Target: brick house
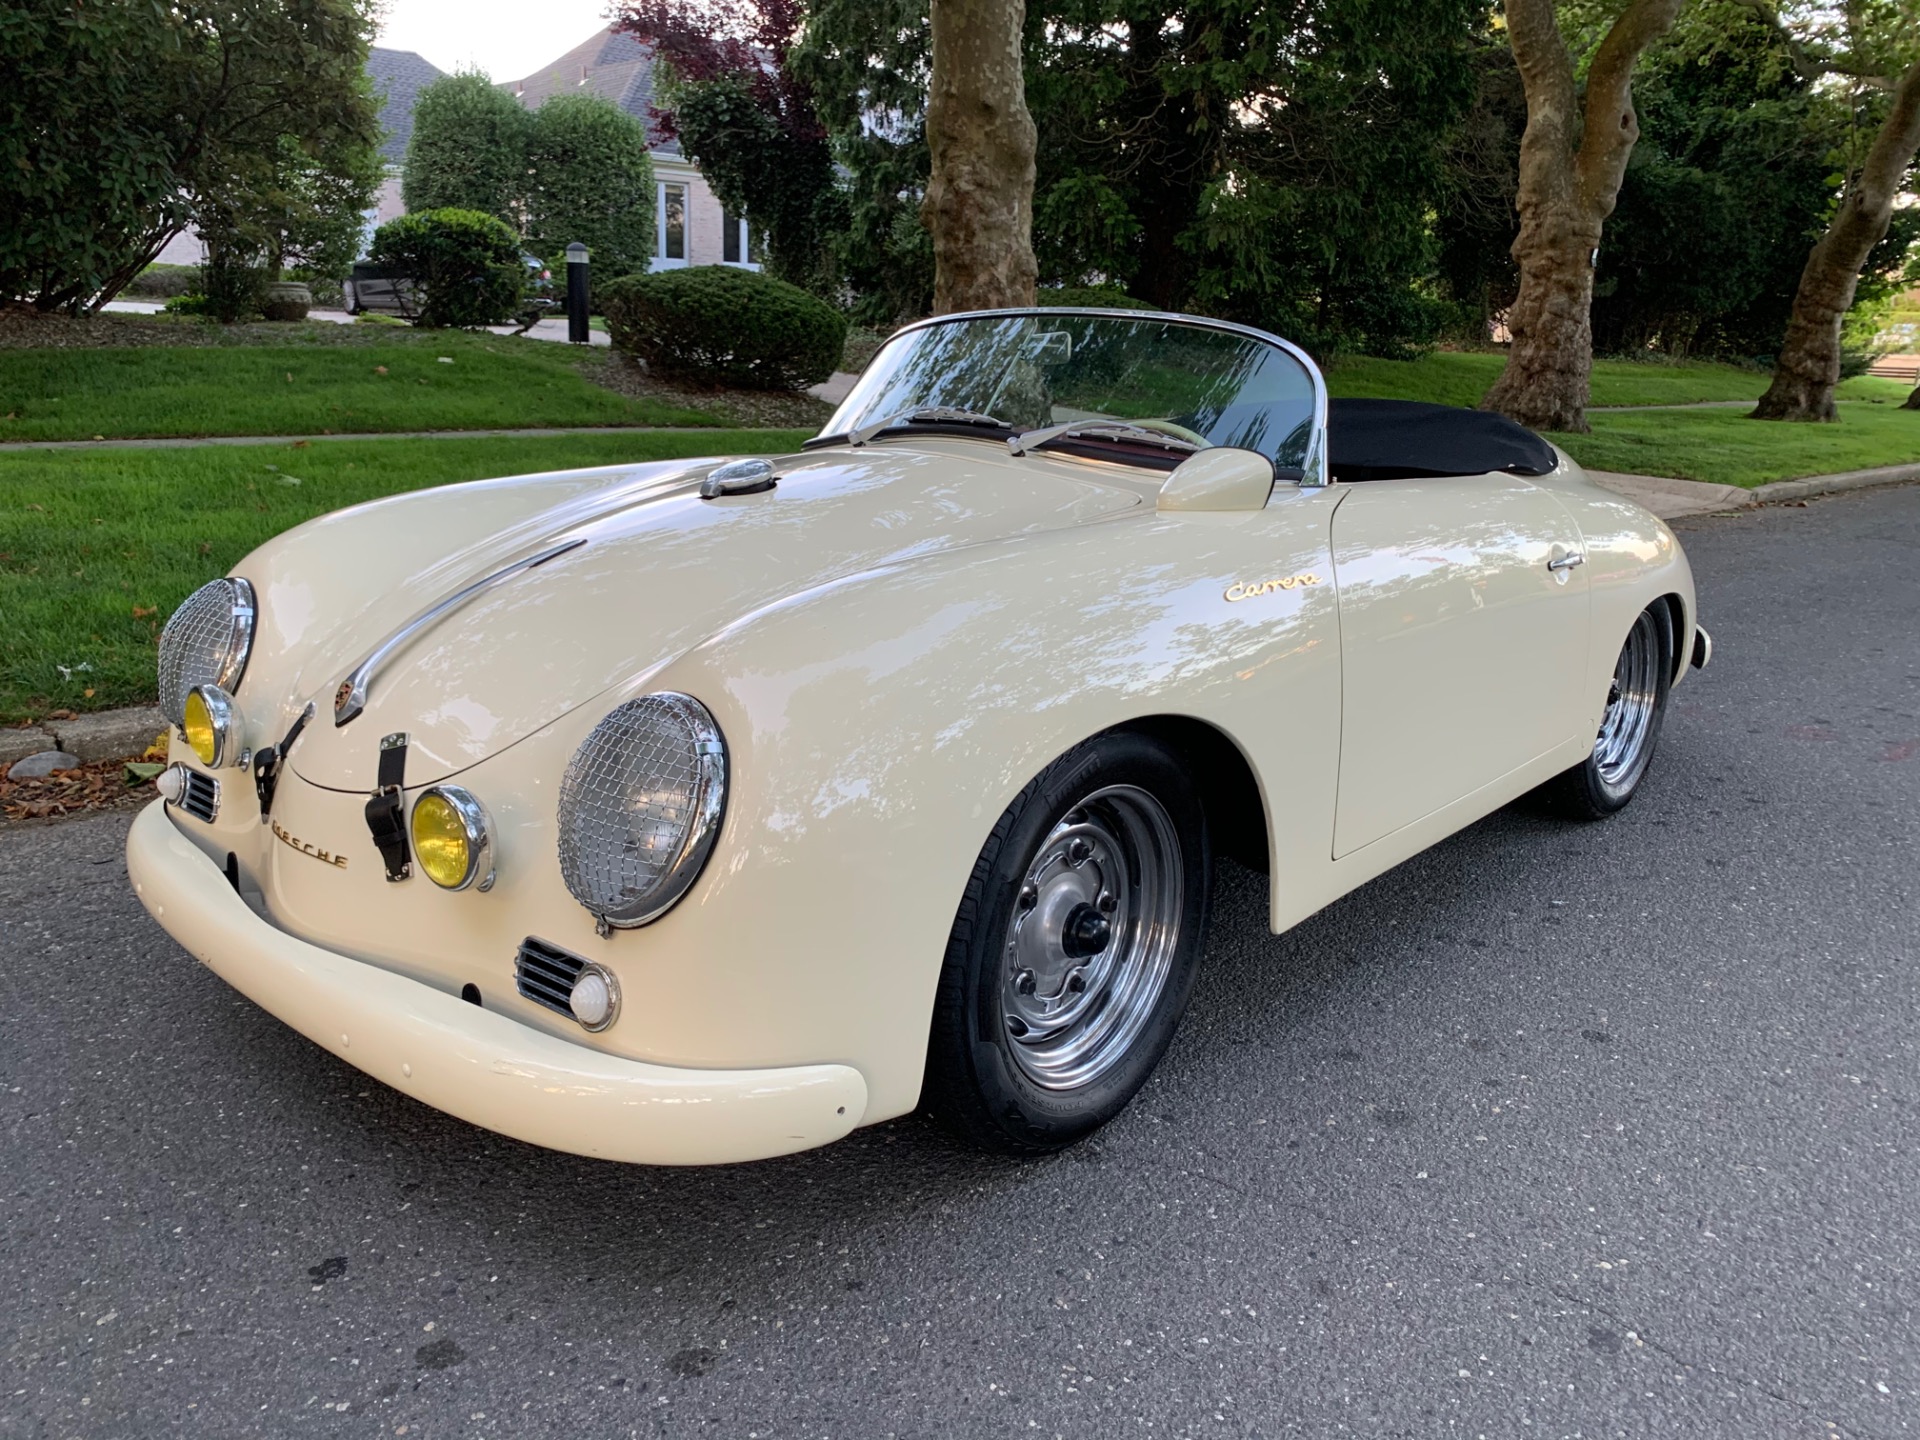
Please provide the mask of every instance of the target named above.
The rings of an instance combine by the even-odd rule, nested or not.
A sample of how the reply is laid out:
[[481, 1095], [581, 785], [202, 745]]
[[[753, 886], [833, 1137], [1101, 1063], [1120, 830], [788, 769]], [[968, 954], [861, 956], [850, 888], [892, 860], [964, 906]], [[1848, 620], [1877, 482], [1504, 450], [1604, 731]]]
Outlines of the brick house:
[[[531, 110], [555, 95], [586, 89], [607, 98], [647, 128], [656, 183], [656, 232], [652, 269], [721, 263], [759, 269], [753, 239], [743, 218], [726, 213], [699, 170], [683, 155], [677, 140], [660, 140], [650, 112], [653, 90], [651, 54], [641, 44], [608, 28], [526, 77], [501, 86]], [[416, 52], [373, 46], [366, 67], [380, 101], [386, 178], [368, 217], [367, 231], [406, 212], [401, 195], [401, 178], [419, 92], [444, 73]], [[198, 264], [204, 253], [198, 236], [189, 231], [175, 238], [158, 257], [162, 263]]]

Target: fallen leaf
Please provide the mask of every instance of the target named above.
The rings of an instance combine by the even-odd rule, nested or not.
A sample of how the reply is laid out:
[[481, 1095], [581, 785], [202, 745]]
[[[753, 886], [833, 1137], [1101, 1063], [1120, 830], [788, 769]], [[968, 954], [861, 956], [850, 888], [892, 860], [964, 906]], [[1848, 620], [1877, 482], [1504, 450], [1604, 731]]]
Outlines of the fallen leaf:
[[25, 508], [30, 511], [45, 513], [44, 507], [36, 503], [29, 503]]
[[138, 619], [145, 619], [154, 616], [157, 612], [157, 606], [150, 606], [144, 607], [136, 605], [132, 607], [132, 617]]
[[291, 443], [290, 448], [298, 449], [310, 447], [311, 442], [302, 438]]
[[50, 720], [71, 720], [77, 718], [76, 713], [68, 709], [58, 709], [48, 712], [46, 718]]
[[379, 365], [374, 368], [376, 374], [385, 375], [389, 373], [388, 367], [383, 365]]
[[96, 441], [104, 441], [104, 435], [97, 434], [92, 438]]
[[83, 690], [83, 698], [93, 698], [95, 694], [95, 689], [90, 687]]
[[291, 372], [286, 372], [286, 381], [290, 384], [294, 381]]
[[198, 552], [200, 556], [204, 557], [210, 555], [212, 547], [210, 542], [204, 541], [200, 543]]
[[452, 357], [441, 356], [437, 358], [438, 363], [452, 364], [455, 363]]
[[125, 772], [129, 784], [133, 784], [153, 780], [167, 768], [164, 763], [148, 761], [135, 761], [126, 763]]

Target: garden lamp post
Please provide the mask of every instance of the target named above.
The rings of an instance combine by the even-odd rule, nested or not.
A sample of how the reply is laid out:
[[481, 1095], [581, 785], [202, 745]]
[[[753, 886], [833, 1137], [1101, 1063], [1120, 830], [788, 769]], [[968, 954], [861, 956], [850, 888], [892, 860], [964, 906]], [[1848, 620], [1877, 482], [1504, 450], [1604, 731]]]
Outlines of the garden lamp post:
[[583, 243], [574, 242], [567, 245], [567, 306], [569, 325], [569, 342], [579, 344], [589, 344], [589, 250]]

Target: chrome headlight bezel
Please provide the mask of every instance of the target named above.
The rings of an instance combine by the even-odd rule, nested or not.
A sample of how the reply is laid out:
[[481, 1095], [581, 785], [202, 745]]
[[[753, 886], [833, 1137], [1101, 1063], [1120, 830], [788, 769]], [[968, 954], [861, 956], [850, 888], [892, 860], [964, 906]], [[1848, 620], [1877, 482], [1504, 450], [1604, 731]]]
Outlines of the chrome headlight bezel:
[[186, 696], [196, 687], [210, 684], [229, 694], [236, 692], [244, 675], [251, 652], [257, 620], [257, 605], [254, 587], [242, 577], [222, 577], [195, 590], [172, 614], [160, 636], [157, 670], [160, 706], [170, 723], [177, 727], [183, 725]]
[[[562, 778], [558, 804], [558, 852], [562, 876], [570, 892], [595, 918], [601, 931], [642, 927], [660, 918], [688, 892], [710, 858], [724, 818], [728, 780], [727, 746], [717, 723], [702, 702], [680, 692], [655, 692], [623, 703], [603, 717], [573, 755]], [[609, 839], [618, 841], [618, 854], [604, 853]], [[632, 875], [636, 866], [652, 873]]]
[[459, 786], [433, 785], [423, 789], [414, 801], [408, 817], [408, 838], [417, 853], [418, 843], [413, 828], [413, 818], [422, 803], [432, 796], [445, 802], [461, 823], [466, 844], [467, 867], [457, 884], [443, 885], [422, 863], [419, 870], [440, 888], [454, 893], [476, 887], [482, 894], [492, 888], [495, 876], [492, 866], [490, 824], [485, 808], [471, 792]]

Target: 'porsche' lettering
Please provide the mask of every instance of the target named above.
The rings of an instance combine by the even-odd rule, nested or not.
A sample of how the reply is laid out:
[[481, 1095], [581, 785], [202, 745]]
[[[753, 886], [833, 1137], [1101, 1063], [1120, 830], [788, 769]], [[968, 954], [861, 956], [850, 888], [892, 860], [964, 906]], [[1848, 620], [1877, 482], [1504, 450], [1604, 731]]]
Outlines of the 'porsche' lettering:
[[346, 869], [349, 859], [343, 855], [338, 855], [292, 836], [276, 820], [271, 822], [272, 833], [285, 844], [303, 854], [337, 868]]
[[1225, 601], [1232, 603], [1267, 595], [1277, 590], [1292, 590], [1299, 587], [1317, 585], [1322, 582], [1316, 574], [1310, 572], [1261, 582], [1237, 582], [1224, 592]]

